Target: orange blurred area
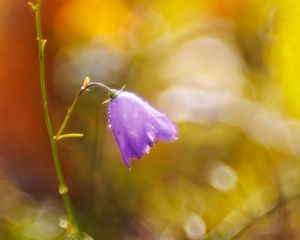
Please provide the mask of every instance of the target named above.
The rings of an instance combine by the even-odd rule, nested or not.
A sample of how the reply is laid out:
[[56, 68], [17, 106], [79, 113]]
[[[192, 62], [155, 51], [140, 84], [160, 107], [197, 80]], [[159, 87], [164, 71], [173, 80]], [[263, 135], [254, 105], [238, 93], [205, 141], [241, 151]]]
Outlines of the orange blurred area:
[[[146, 99], [159, 110], [168, 114], [179, 130], [179, 140], [171, 144], [157, 143], [141, 161], [134, 160], [130, 172], [125, 166], [107, 123], [107, 106], [102, 104], [108, 95], [98, 89], [93, 89], [81, 96], [65, 132], [84, 133], [84, 138], [66, 139], [58, 143], [63, 169], [80, 223], [87, 234], [94, 239], [168, 240], [191, 239], [298, 239], [300, 235], [299, 205], [300, 169], [299, 161], [300, 125], [300, 67], [299, 3], [295, 0], [225, 0], [221, 1], [201, 0], [155, 0], [43, 0], [42, 15], [43, 36], [47, 41], [45, 52], [47, 96], [53, 128], [57, 131], [72, 101], [86, 77], [118, 89], [126, 84], [126, 90], [134, 92]], [[67, 222], [57, 189], [56, 177], [41, 101], [35, 18], [26, 0], [1, 0], [0, 6], [0, 239], [68, 239]]]

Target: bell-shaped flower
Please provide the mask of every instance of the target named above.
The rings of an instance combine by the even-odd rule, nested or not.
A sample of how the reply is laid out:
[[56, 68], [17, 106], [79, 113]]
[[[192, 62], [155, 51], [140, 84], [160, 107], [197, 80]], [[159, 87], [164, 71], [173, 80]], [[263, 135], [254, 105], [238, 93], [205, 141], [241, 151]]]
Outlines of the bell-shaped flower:
[[144, 153], [149, 153], [151, 146], [159, 140], [168, 141], [172, 141], [178, 138], [177, 128], [166, 115], [157, 110], [148, 103], [133, 93], [125, 91], [121, 91], [110, 100], [108, 107], [108, 122], [109, 126], [112, 130], [113, 135], [117, 143], [125, 165], [130, 168], [131, 164], [131, 159], [134, 158], [140, 159]]

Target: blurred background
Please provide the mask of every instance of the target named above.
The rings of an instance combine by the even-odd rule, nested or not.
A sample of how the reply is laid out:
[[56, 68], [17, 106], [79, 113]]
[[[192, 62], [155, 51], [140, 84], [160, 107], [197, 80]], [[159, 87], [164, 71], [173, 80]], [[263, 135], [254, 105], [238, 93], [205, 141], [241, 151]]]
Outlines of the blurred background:
[[[47, 85], [50, 112], [55, 130], [59, 127], [67, 109], [86, 76], [118, 89], [126, 83], [126, 88], [144, 97], [160, 110], [167, 113], [179, 128], [179, 140], [171, 144], [159, 143], [140, 161], [133, 161], [132, 169], [128, 170], [124, 165], [107, 123], [106, 106], [101, 103], [107, 96], [99, 89], [94, 89], [82, 96], [68, 126], [67, 132], [83, 132], [85, 138], [60, 141], [59, 147], [63, 168], [75, 207], [84, 230], [95, 239], [153, 240], [210, 239], [300, 239], [300, 31], [300, 6], [297, 0], [154, 0], [43, 0], [43, 36], [48, 40], [45, 52]], [[26, 0], [0, 0], [0, 235], [0, 239], [45, 240], [63, 239], [66, 234], [63, 228], [64, 211], [58, 193], [50, 148], [42, 111], [38, 70], [38, 59], [34, 16]]]

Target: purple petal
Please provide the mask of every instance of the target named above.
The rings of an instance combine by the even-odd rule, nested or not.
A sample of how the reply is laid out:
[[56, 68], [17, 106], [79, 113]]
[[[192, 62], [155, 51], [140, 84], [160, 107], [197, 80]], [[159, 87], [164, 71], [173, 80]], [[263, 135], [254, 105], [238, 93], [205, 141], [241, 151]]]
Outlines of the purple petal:
[[113, 135], [119, 147], [123, 159], [126, 166], [130, 168], [130, 162], [131, 158], [135, 158], [140, 159], [144, 153], [149, 153], [151, 146], [159, 140], [170, 141], [176, 140], [178, 138], [177, 129], [175, 125], [170, 120], [166, 115], [158, 111], [148, 103], [132, 93], [124, 91], [122, 91], [118, 96], [111, 100], [108, 107], [108, 117], [109, 125], [112, 129]]

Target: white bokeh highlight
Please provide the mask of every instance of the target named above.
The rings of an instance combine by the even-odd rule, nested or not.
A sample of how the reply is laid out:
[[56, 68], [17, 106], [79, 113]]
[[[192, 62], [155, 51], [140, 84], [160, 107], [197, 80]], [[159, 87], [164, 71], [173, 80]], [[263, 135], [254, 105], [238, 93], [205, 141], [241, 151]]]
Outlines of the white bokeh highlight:
[[213, 169], [210, 178], [210, 184], [218, 190], [223, 191], [229, 191], [233, 189], [236, 185], [237, 181], [237, 175], [234, 170], [230, 167], [228, 166], [222, 165]]
[[205, 222], [199, 215], [193, 214], [186, 218], [184, 225], [184, 229], [187, 237], [192, 240], [197, 239], [198, 239], [203, 236], [206, 232], [206, 226]]

